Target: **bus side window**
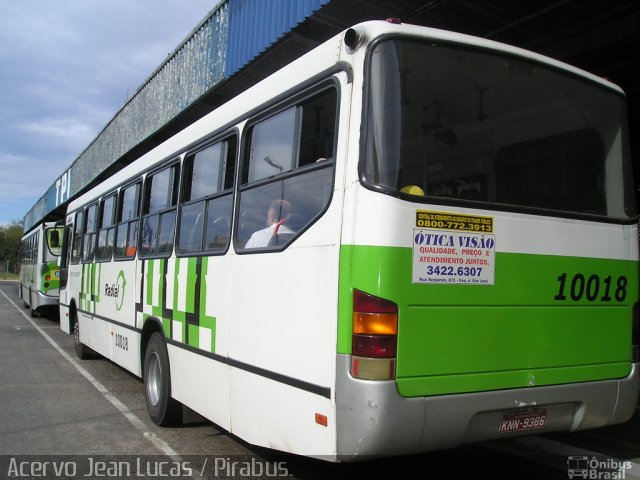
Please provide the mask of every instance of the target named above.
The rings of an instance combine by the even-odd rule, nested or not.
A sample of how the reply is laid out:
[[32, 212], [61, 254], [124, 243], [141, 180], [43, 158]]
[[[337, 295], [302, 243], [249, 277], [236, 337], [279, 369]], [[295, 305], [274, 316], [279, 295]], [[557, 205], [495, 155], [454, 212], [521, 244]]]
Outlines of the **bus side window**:
[[59, 263], [60, 271], [60, 289], [65, 289], [68, 281], [68, 267], [70, 263], [71, 257], [70, 241], [73, 233], [73, 226], [69, 224], [63, 227], [63, 232], [61, 244], [61, 250]]
[[187, 156], [184, 163], [182, 196], [180, 211], [179, 230], [177, 238], [177, 252], [186, 254], [205, 251], [225, 251], [228, 247], [231, 229], [233, 175], [234, 177], [237, 138], [233, 136]]
[[33, 241], [32, 254], [32, 261], [31, 263], [35, 265], [38, 263], [38, 258], [39, 238], [39, 231], [38, 233], [37, 231], [33, 237], [34, 243]]
[[337, 91], [333, 88], [327, 88], [251, 126], [249, 132], [247, 152], [244, 160], [236, 236], [236, 246], [240, 249], [281, 249], [292, 241], [321, 216], [329, 202], [333, 181], [337, 99]]
[[61, 240], [60, 235], [60, 231], [56, 228], [51, 228], [47, 230], [47, 236], [48, 246], [52, 254], [56, 255], [60, 255]]
[[171, 254], [173, 249], [179, 174], [179, 165], [175, 164], [156, 173], [149, 175], [145, 182], [144, 206], [140, 240], [140, 256], [154, 256], [158, 255], [167, 256]]
[[109, 261], [113, 255], [115, 231], [114, 222], [115, 216], [116, 194], [111, 195], [102, 199], [100, 204], [99, 221], [98, 228], [99, 226], [98, 241], [96, 251], [96, 260]]
[[85, 221], [85, 229], [83, 238], [82, 253], [82, 262], [89, 262], [93, 261], [95, 251], [96, 237], [96, 222], [97, 204], [95, 203], [86, 208]]
[[139, 210], [140, 183], [139, 181], [121, 189], [118, 196], [117, 211], [117, 223], [115, 237], [114, 257], [118, 259], [129, 259], [135, 257], [136, 253]]
[[82, 236], [84, 232], [84, 210], [76, 211], [75, 218], [74, 229], [72, 245], [71, 258], [71, 263], [75, 264], [79, 263], [81, 255], [82, 240]]

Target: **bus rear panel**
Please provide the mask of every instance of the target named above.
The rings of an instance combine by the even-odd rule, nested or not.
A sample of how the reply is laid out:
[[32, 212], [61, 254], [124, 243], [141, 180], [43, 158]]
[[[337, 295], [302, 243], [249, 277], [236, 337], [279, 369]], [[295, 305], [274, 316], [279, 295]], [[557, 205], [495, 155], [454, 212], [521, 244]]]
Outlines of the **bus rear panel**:
[[638, 244], [624, 119], [624, 97], [618, 91], [530, 59], [445, 42], [387, 38], [371, 45], [366, 61], [365, 94], [359, 173], [361, 184], [351, 187], [353, 229], [341, 248], [340, 322], [337, 399], [339, 456], [372, 455], [445, 448], [472, 441], [533, 433], [591, 428], [625, 421], [634, 413], [638, 390], [637, 370], [632, 351], [634, 305], [638, 298]]

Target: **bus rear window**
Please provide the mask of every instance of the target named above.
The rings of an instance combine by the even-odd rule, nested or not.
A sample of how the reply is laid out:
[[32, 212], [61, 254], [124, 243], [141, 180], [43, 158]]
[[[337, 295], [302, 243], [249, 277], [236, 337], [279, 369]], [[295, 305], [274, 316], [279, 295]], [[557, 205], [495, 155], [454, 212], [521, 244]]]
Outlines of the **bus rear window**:
[[606, 198], [604, 194], [605, 151], [601, 136], [595, 130], [585, 129], [544, 138], [527, 141], [500, 148], [496, 154], [495, 167], [496, 201], [500, 203], [596, 214], [607, 215]]
[[370, 52], [365, 152], [361, 172], [363, 182], [375, 189], [410, 200], [441, 203], [480, 202], [494, 204], [494, 208], [554, 211], [561, 215], [594, 215], [626, 220], [636, 215], [625, 128], [625, 104], [623, 95], [586, 79], [540, 64], [479, 49], [464, 48], [450, 44], [404, 40], [385, 40]]

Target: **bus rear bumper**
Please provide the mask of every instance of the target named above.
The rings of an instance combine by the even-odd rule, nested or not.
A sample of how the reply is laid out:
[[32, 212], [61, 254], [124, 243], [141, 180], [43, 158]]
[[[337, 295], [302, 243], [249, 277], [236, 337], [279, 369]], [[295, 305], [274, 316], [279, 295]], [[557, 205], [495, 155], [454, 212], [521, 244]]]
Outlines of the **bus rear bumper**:
[[[394, 381], [369, 381], [352, 378], [349, 371], [350, 355], [338, 355], [336, 394], [337, 452], [341, 461], [366, 460], [368, 456], [387, 456], [447, 449], [471, 442], [556, 431], [573, 431], [595, 428], [627, 421], [635, 411], [640, 383], [639, 364], [633, 364], [630, 374], [626, 378], [572, 384], [428, 397], [402, 397], [398, 392]], [[506, 433], [498, 432], [506, 414], [535, 410], [547, 413], [544, 427], [530, 430]]]
[[53, 296], [45, 294], [43, 292], [31, 290], [31, 300], [34, 304], [30, 306], [35, 310], [44, 307], [57, 307], [59, 298], [57, 295]]

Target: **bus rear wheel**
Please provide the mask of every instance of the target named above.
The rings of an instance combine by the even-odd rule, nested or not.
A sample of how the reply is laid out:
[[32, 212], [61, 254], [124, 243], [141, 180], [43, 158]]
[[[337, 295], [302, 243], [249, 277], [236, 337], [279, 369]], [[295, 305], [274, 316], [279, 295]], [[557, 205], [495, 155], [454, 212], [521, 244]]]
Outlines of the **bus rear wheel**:
[[171, 397], [171, 384], [169, 363], [167, 349], [163, 336], [158, 332], [154, 332], [148, 342], [145, 354], [143, 376], [145, 388], [145, 400], [149, 416], [156, 425], [169, 426], [178, 424], [182, 422], [182, 404]]

